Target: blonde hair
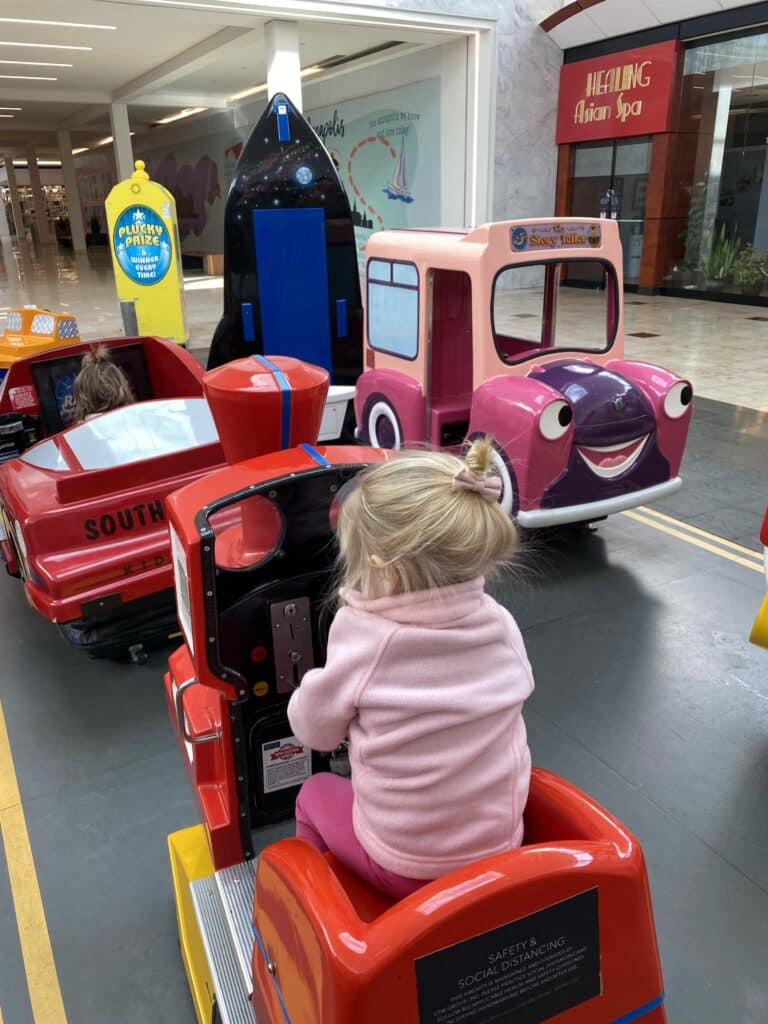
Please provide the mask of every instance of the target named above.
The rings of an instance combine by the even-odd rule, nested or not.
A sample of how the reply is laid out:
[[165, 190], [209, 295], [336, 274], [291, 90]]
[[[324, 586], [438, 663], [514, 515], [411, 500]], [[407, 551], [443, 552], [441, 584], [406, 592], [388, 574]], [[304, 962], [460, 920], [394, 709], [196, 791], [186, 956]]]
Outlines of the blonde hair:
[[80, 371], [74, 381], [73, 392], [75, 419], [79, 423], [89, 416], [130, 404], [135, 400], [129, 383], [123, 371], [113, 363], [106, 346], [98, 346], [84, 354]]
[[340, 509], [338, 525], [342, 585], [358, 590], [367, 598], [438, 588], [489, 575], [509, 561], [519, 546], [516, 526], [498, 503], [471, 489], [454, 489], [453, 480], [464, 469], [480, 482], [488, 475], [492, 465], [493, 440], [485, 436], [472, 442], [463, 461], [454, 455], [436, 451], [405, 451], [364, 471]]

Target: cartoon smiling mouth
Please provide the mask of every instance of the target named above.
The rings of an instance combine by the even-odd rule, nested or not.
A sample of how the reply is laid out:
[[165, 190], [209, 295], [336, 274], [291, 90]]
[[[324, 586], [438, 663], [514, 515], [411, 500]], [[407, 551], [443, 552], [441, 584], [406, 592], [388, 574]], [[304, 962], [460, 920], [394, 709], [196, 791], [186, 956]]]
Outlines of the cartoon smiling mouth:
[[592, 472], [599, 477], [605, 479], [612, 479], [628, 471], [635, 463], [643, 450], [650, 434], [646, 434], [630, 442], [598, 447], [589, 447], [577, 446], [577, 451]]

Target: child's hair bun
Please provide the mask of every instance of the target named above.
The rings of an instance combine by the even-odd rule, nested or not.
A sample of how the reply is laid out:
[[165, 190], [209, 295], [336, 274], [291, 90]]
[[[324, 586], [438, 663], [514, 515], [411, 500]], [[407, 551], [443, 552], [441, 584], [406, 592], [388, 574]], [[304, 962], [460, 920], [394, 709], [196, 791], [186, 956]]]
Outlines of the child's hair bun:
[[465, 455], [464, 460], [466, 467], [476, 476], [482, 479], [487, 475], [490, 470], [492, 463], [493, 444], [490, 437], [486, 436], [482, 436], [475, 439], [471, 444]]
[[82, 367], [97, 365], [111, 362], [111, 358], [107, 347], [103, 345], [97, 345], [89, 350], [83, 355], [82, 362]]

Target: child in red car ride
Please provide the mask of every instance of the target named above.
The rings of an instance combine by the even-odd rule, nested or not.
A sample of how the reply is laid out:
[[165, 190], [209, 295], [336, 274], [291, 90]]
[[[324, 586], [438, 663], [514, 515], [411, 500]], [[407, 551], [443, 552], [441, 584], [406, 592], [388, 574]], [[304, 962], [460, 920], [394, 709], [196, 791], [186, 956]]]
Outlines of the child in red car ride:
[[372, 885], [398, 899], [455, 868], [521, 845], [531, 766], [521, 706], [533, 690], [533, 678], [520, 632], [512, 616], [484, 591], [484, 577], [509, 560], [518, 545], [515, 527], [499, 505], [500, 479], [490, 473], [492, 448], [489, 438], [473, 442], [464, 461], [441, 452], [406, 452], [363, 472], [340, 509], [338, 527], [342, 573], [341, 606], [330, 629], [326, 667], [307, 672], [289, 704], [288, 715], [296, 738], [318, 750], [332, 750], [348, 736], [352, 780], [325, 773], [314, 775], [302, 787], [296, 805], [297, 836], [332, 854]]
[[99, 346], [84, 354], [80, 371], [73, 383], [74, 422], [82, 422], [101, 413], [133, 403], [135, 399], [128, 381], [123, 371], [113, 363], [106, 346]]

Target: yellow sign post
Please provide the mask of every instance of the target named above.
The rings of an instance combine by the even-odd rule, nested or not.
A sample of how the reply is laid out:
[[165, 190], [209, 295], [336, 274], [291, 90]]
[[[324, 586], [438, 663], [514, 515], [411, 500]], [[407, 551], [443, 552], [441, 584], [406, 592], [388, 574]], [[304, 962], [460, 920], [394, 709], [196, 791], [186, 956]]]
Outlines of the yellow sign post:
[[130, 178], [115, 185], [105, 201], [115, 278], [127, 334], [156, 335], [184, 344], [188, 337], [184, 302], [183, 279], [175, 201], [171, 193], [160, 184], [150, 180], [143, 161], [136, 160], [134, 172]]

